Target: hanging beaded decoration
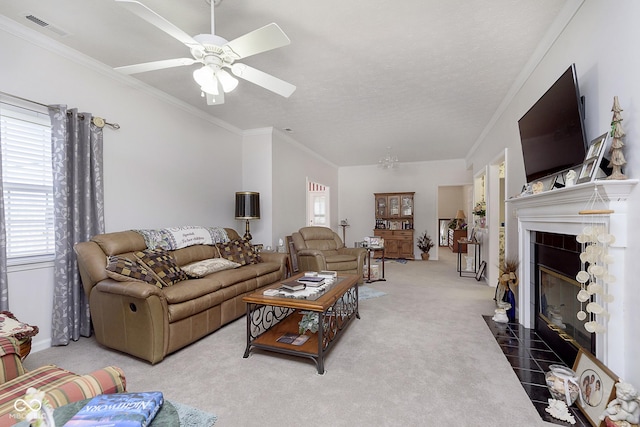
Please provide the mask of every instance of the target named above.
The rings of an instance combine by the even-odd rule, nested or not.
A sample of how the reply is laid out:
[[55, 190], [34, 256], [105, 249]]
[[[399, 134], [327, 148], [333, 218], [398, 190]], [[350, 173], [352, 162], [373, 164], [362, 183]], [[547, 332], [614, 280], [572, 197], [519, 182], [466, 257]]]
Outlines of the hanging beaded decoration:
[[581, 270], [576, 274], [576, 279], [582, 286], [576, 297], [580, 303], [580, 310], [577, 314], [577, 318], [581, 321], [585, 321], [584, 328], [591, 333], [605, 333], [609, 314], [602, 304], [613, 302], [613, 296], [608, 293], [608, 285], [615, 283], [616, 279], [608, 270], [608, 266], [614, 262], [613, 257], [608, 254], [608, 249], [615, 241], [615, 236], [608, 232], [608, 222], [605, 217], [613, 213], [613, 210], [597, 208], [604, 205], [604, 201], [600, 195], [596, 185], [593, 196], [588, 201], [585, 210], [579, 211], [579, 215], [584, 215], [583, 228], [582, 233], [575, 237], [581, 245], [580, 259], [581, 263]]

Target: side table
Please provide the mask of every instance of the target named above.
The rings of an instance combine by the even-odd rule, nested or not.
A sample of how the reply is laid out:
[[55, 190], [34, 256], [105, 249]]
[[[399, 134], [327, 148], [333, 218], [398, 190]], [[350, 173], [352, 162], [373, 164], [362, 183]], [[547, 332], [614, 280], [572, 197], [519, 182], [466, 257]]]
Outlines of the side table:
[[[480, 264], [480, 242], [476, 241], [472, 241], [464, 239], [457, 240], [457, 244], [458, 250], [457, 269], [460, 277], [476, 277]], [[465, 246], [467, 255], [466, 258], [471, 257], [471, 250], [473, 250], [473, 269], [465, 268], [467, 265], [463, 266], [462, 260], [463, 250], [463, 246]]]
[[[366, 247], [367, 251], [367, 278], [366, 283], [371, 283], [377, 281], [386, 281], [385, 276], [385, 251], [384, 247]], [[371, 276], [371, 255], [372, 251], [381, 251], [382, 256], [381, 257], [382, 269], [382, 273], [380, 277], [372, 279]]]

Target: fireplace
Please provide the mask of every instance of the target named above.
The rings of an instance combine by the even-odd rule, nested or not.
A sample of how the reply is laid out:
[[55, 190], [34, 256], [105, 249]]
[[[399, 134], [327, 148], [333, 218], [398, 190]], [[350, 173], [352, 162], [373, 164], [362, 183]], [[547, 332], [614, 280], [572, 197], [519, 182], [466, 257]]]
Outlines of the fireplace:
[[[612, 214], [603, 216], [595, 221], [616, 237], [615, 243], [609, 246], [609, 253], [617, 260], [610, 268], [610, 272], [618, 278], [616, 284], [609, 289], [614, 298], [612, 302], [602, 304], [610, 314], [605, 333], [591, 335], [591, 340], [584, 341], [577, 331], [575, 335], [576, 344], [595, 354], [597, 358], [619, 376], [624, 377], [626, 373], [624, 350], [625, 336], [631, 336], [631, 326], [626, 320], [624, 306], [624, 294], [632, 289], [630, 281], [625, 278], [625, 258], [627, 246], [628, 199], [638, 180], [608, 180], [581, 184], [508, 200], [505, 215], [507, 219], [506, 254], [517, 254], [520, 262], [520, 283], [517, 289], [517, 319], [525, 328], [535, 328], [537, 323], [542, 326], [543, 318], [553, 325], [552, 316], [536, 315], [542, 304], [541, 292], [535, 289], [542, 279], [548, 279], [551, 272], [560, 274], [570, 281], [575, 278], [575, 271], [563, 272], [557, 264], [564, 265], [571, 262], [558, 263], [555, 255], [544, 256], [544, 274], [538, 272], [536, 264], [537, 241], [541, 239], [565, 239], [561, 246], [571, 247], [571, 240], [581, 233], [585, 225], [585, 218], [577, 213], [586, 208], [596, 193], [604, 204], [598, 208], [614, 210]], [[560, 314], [566, 327], [555, 335], [562, 341], [567, 330], [570, 316], [573, 326], [573, 314]], [[551, 302], [554, 307], [564, 302]], [[579, 253], [580, 249], [577, 245], [572, 249]], [[569, 354], [568, 364], [573, 361]], [[517, 225], [513, 222], [517, 217]]]
[[534, 273], [535, 287], [535, 329], [566, 363], [571, 366], [580, 347], [595, 355], [596, 347], [595, 335], [588, 333], [584, 326], [584, 322], [577, 320], [577, 313], [582, 309], [576, 297], [581, 285], [575, 280], [576, 273], [582, 268], [579, 256], [581, 247], [573, 235], [551, 233], [539, 231], [535, 231], [532, 238], [534, 249], [535, 269]]

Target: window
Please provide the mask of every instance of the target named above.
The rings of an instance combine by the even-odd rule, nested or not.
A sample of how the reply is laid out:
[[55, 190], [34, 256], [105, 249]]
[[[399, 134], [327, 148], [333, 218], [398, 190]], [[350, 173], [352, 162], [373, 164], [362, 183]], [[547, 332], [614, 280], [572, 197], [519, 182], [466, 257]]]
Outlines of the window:
[[6, 104], [0, 102], [0, 140], [2, 152], [2, 170], [3, 194], [5, 206], [5, 224], [7, 236], [7, 257], [11, 264], [18, 263], [20, 259], [54, 254], [55, 246], [54, 234], [53, 189], [51, 141], [51, 126], [48, 114]]

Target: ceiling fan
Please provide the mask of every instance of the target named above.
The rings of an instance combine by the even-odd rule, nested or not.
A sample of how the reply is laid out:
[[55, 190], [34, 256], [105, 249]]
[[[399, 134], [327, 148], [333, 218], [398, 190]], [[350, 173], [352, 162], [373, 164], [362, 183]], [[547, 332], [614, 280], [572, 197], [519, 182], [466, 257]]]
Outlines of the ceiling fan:
[[211, 0], [211, 34], [201, 34], [192, 37], [140, 2], [132, 0], [115, 0], [130, 11], [186, 45], [190, 50], [192, 58], [180, 58], [156, 61], [127, 66], [118, 67], [114, 69], [125, 74], [133, 74], [181, 66], [186, 66], [198, 63], [202, 66], [193, 72], [194, 79], [207, 99], [207, 104], [216, 105], [224, 103], [224, 93], [231, 92], [239, 83], [225, 68], [229, 69], [234, 75], [287, 98], [295, 91], [296, 86], [247, 65], [234, 61], [290, 44], [290, 40], [277, 24], [272, 23], [230, 41], [215, 35], [215, 21], [214, 17], [215, 1]]

